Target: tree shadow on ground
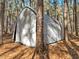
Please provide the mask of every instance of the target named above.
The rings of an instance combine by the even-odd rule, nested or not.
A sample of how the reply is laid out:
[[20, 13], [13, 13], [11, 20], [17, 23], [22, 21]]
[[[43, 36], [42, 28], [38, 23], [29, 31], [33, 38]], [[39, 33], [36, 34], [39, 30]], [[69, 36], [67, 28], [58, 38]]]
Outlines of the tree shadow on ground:
[[27, 49], [26, 47], [25, 49], [24, 49], [15, 56], [14, 57], [13, 59], [20, 59], [21, 55], [23, 55], [25, 50], [29, 51]]
[[9, 50], [4, 52], [0, 54], [0, 56], [4, 55], [5, 53], [9, 53], [8, 52], [13, 50], [21, 46], [19, 45], [17, 46], [16, 46], [10, 49]]
[[70, 40], [69, 40], [73, 47], [77, 50], [79, 50], [79, 46], [75, 43]]
[[73, 49], [65, 42], [65, 45], [68, 51], [72, 58], [73, 59], [79, 59], [79, 57], [76, 51]]
[[[24, 48], [26, 49], [20, 50], [22, 51], [18, 53], [13, 59], [20, 59], [24, 54], [25, 56], [26, 52], [27, 54], [30, 49], [28, 48]], [[32, 52], [30, 52], [28, 56], [32, 54]]]

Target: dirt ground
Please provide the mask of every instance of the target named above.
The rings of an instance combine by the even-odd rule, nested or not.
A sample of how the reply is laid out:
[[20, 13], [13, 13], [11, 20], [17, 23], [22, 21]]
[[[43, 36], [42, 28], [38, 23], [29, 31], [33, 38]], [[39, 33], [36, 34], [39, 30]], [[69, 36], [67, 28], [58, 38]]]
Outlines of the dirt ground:
[[[60, 41], [56, 43], [52, 44], [49, 45], [49, 58], [52, 59], [79, 59], [79, 39], [74, 39], [72, 40], [67, 41], [69, 42], [64, 43], [64, 41]], [[10, 42], [12, 41], [8, 38], [6, 38], [3, 43], [5, 44], [0, 45], [0, 59], [32, 59], [33, 53], [34, 55], [35, 48], [30, 48], [26, 46], [22, 45], [18, 43]], [[35, 56], [35, 59], [38, 59], [38, 56]]]

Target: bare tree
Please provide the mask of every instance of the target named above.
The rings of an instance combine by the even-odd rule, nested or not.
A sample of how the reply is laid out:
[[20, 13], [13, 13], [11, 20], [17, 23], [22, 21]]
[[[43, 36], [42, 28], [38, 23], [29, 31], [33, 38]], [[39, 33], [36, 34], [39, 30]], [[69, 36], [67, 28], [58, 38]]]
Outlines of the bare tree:
[[[68, 28], [68, 32], [72, 34], [71, 35], [73, 34], [72, 27], [72, 20], [70, 16], [71, 16], [70, 13], [70, 8], [71, 0], [69, 1], [67, 1], [67, 5], [68, 13], [68, 21], [69, 19]], [[69, 3], [70, 1], [70, 5]]]
[[75, 24], [75, 28], [76, 36], [78, 36], [78, 32], [77, 25], [77, 11], [76, 0], [74, 0], [74, 16]]
[[37, 0], [37, 14], [36, 27], [36, 54], [39, 55], [39, 59], [49, 59], [48, 54], [48, 49], [46, 43], [45, 44], [44, 39], [43, 30], [44, 30], [43, 27], [44, 27], [43, 20], [44, 20], [43, 13], [43, 9], [44, 11], [43, 6], [44, 8], [43, 4], [43, 0]]
[[3, 23], [4, 17], [5, 5], [5, 0], [1, 0], [0, 3], [1, 1], [0, 6], [0, 44], [2, 44], [3, 38], [2, 39], [3, 34], [3, 30], [4, 22]]
[[55, 10], [54, 8], [55, 12], [54, 10], [55, 14], [55, 18], [57, 19], [57, 0], [54, 0], [54, 6]]
[[64, 0], [64, 38], [67, 42], [68, 40], [68, 36], [67, 31], [68, 33], [67, 24], [67, 20], [68, 22], [67, 17], [67, 0]]

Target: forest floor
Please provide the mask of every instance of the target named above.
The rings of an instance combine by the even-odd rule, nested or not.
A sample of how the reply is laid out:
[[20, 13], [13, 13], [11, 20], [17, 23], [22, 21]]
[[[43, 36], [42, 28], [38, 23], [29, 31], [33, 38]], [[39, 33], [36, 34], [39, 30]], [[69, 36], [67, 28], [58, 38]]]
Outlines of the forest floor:
[[[33, 53], [34, 55], [35, 48], [30, 48], [26, 46], [22, 45], [21, 44], [12, 42], [10, 38], [12, 37], [7, 38], [9, 37], [7, 35], [4, 39], [4, 43], [3, 41], [4, 44], [0, 45], [0, 59], [32, 59]], [[49, 45], [49, 55], [50, 59], [79, 59], [79, 39], [75, 39], [71, 40], [71, 38], [68, 42], [60, 41], [56, 43], [52, 44]], [[37, 55], [35, 58], [35, 59], [39, 59]]]

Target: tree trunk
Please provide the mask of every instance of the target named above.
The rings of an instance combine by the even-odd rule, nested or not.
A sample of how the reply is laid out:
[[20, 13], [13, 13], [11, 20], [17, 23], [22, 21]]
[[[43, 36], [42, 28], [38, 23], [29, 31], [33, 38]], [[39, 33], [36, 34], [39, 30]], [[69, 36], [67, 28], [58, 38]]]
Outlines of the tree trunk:
[[54, 6], [55, 10], [54, 8], [55, 12], [54, 10], [55, 14], [55, 18], [57, 19], [57, 0], [54, 0]]
[[68, 31], [67, 26], [67, 20], [68, 22], [67, 17], [67, 0], [64, 0], [64, 37], [65, 41], [68, 41], [68, 36], [67, 31], [68, 33], [67, 29]]
[[[73, 34], [72, 25], [72, 20], [70, 16], [70, 12], [69, 8], [70, 10], [69, 5], [67, 0], [67, 4], [68, 12], [68, 16], [69, 24], [68, 22], [69, 26], [68, 29], [70, 30], [67, 32], [71, 33], [71, 36]], [[70, 4], [71, 4], [71, 3], [70, 2]]]
[[1, 0], [0, 3], [1, 1], [0, 6], [0, 44], [2, 44], [3, 38], [2, 39], [3, 33], [3, 29], [4, 21], [3, 23], [4, 18], [4, 14], [5, 6], [5, 0]]
[[78, 36], [78, 32], [77, 25], [77, 14], [76, 16], [77, 12], [76, 0], [74, 0], [74, 14], [75, 24], [75, 28], [76, 36]]
[[43, 32], [44, 28], [43, 30], [44, 25], [43, 22], [44, 24], [43, 19], [44, 21], [43, 12], [43, 6], [44, 8], [43, 4], [43, 0], [37, 0], [37, 14], [36, 27], [36, 52], [38, 56], [39, 54], [39, 59], [48, 59], [48, 53], [47, 46], [44, 41], [44, 36]]
[[6, 28], [5, 32], [7, 35], [8, 27], [8, 15], [6, 21], [6, 25], [5, 30]]

